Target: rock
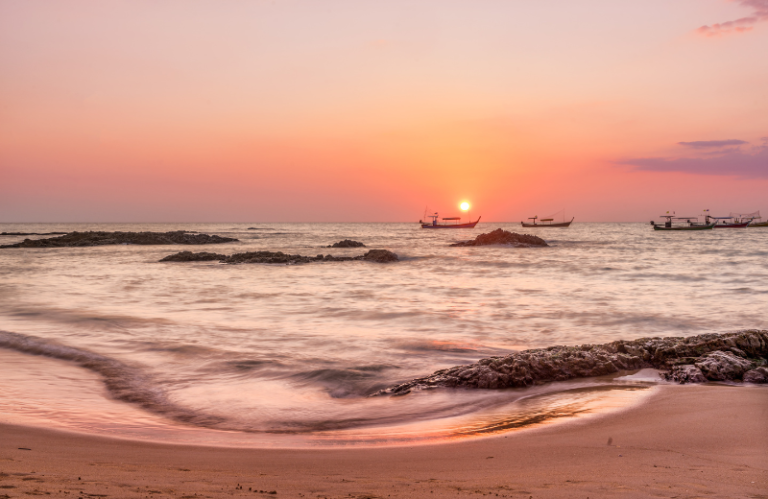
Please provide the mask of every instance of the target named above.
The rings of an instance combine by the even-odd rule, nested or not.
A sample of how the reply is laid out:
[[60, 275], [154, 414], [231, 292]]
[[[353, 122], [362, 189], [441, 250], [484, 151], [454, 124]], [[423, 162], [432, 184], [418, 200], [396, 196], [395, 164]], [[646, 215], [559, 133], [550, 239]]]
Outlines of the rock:
[[187, 231], [174, 231], [162, 233], [156, 232], [115, 232], [90, 231], [86, 232], [72, 232], [59, 237], [35, 240], [25, 239], [22, 243], [0, 246], [0, 248], [40, 248], [63, 247], [82, 247], [125, 244], [146, 245], [168, 245], [177, 244], [190, 245], [219, 244], [238, 241], [238, 239], [213, 235], [194, 233]]
[[455, 247], [493, 245], [505, 245], [517, 247], [545, 247], [549, 245], [541, 238], [533, 235], [523, 235], [503, 230], [500, 228], [488, 233], [478, 235], [474, 240], [459, 242], [449, 245]]
[[326, 247], [331, 248], [351, 248], [366, 247], [363, 243], [356, 241], [346, 239], [328, 246]]
[[768, 370], [764, 367], [760, 367], [748, 371], [744, 374], [743, 379], [744, 382], [759, 384], [763, 384], [768, 383]]
[[234, 254], [230, 256], [206, 252], [196, 253], [185, 251], [164, 257], [160, 262], [218, 261], [228, 264], [249, 264], [253, 263], [268, 264], [282, 264], [287, 265], [320, 262], [368, 261], [380, 263], [395, 262], [399, 260], [397, 255], [387, 250], [370, 250], [366, 254], [353, 257], [349, 256], [318, 255], [314, 257], [308, 256], [286, 254], [282, 252], [259, 251]]
[[702, 383], [707, 382], [707, 378], [703, 374], [699, 368], [694, 365], [688, 364], [673, 366], [670, 372], [663, 375], [664, 378], [669, 381], [674, 381], [681, 384], [690, 383]]
[[388, 250], [370, 250], [362, 256], [362, 260], [371, 261], [379, 263], [388, 263], [400, 261], [399, 260], [398, 256], [394, 253]]
[[755, 366], [748, 360], [730, 353], [717, 350], [704, 355], [695, 364], [707, 379], [715, 381], [736, 380], [742, 379], [744, 373], [750, 370]]
[[164, 257], [160, 262], [181, 262], [204, 261], [211, 261], [222, 260], [228, 257], [225, 255], [207, 252], [194, 253], [189, 251], [184, 251]]
[[[540, 383], [611, 374], [623, 370], [646, 368], [669, 369], [666, 378], [681, 382], [701, 382], [694, 368], [700, 370], [702, 376], [711, 379], [741, 380], [743, 375], [755, 364], [764, 364], [768, 356], [768, 330], [746, 330], [741, 332], [717, 334], [712, 333], [689, 337], [643, 338], [631, 341], [620, 340], [602, 345], [556, 346], [513, 353], [503, 357], [492, 357], [481, 360], [475, 364], [453, 367], [379, 391], [376, 395], [402, 395], [414, 389], [425, 389], [437, 387], [459, 387], [488, 389], [529, 386]], [[735, 347], [754, 360], [748, 360], [723, 350]]]

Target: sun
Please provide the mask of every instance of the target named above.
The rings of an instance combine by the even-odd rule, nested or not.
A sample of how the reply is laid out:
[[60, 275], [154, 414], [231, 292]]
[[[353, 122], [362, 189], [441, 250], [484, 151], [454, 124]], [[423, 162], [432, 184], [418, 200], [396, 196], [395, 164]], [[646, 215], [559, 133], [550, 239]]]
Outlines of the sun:
[[466, 211], [468, 210], [470, 206], [468, 202], [462, 202], [460, 205], [461, 210]]

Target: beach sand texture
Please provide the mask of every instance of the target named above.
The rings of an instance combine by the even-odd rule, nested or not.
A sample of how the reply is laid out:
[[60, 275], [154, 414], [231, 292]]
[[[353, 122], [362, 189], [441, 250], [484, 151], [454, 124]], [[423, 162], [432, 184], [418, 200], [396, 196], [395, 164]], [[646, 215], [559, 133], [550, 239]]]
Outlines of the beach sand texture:
[[35, 496], [78, 498], [99, 497], [151, 498], [240, 497], [340, 498], [501, 497], [526, 498], [678, 497], [766, 498], [768, 493], [768, 392], [762, 387], [698, 386], [662, 386], [644, 403], [625, 411], [510, 433], [504, 436], [443, 444], [404, 447], [319, 450], [241, 449], [163, 445], [72, 434], [36, 428], [0, 425], [0, 499]]

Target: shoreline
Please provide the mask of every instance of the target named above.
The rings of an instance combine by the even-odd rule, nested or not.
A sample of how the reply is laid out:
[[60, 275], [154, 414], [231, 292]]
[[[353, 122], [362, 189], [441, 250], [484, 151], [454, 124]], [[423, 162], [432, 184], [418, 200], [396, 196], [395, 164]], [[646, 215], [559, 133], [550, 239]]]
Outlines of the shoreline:
[[194, 446], [114, 439], [31, 427], [0, 424], [0, 498], [39, 494], [57, 497], [210, 497], [257, 496], [274, 491], [277, 497], [458, 497], [488, 494], [501, 497], [671, 497], [676, 496], [759, 497], [768, 487], [768, 391], [765, 387], [708, 385], [663, 385], [641, 403], [622, 411], [490, 437], [424, 445], [338, 449], [268, 449]]

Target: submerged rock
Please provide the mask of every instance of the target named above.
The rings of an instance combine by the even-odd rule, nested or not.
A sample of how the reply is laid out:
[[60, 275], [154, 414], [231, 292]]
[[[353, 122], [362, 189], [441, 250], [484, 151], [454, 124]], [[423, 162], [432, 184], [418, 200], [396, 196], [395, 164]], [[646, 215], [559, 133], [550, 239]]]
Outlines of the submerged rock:
[[352, 248], [365, 247], [365, 245], [361, 242], [346, 239], [335, 243], [326, 247], [330, 248]]
[[268, 264], [300, 264], [316, 262], [331, 262], [358, 261], [362, 260], [380, 263], [387, 263], [399, 261], [398, 255], [388, 250], [370, 250], [366, 254], [353, 257], [348, 256], [318, 255], [314, 257], [308, 256], [287, 254], [282, 252], [258, 251], [233, 254], [229, 256], [205, 252], [196, 253], [185, 251], [164, 257], [160, 262], [219, 261], [226, 264], [249, 264], [253, 263]]
[[217, 253], [203, 252], [194, 253], [189, 251], [184, 251], [167, 256], [160, 260], [162, 262], [180, 262], [203, 261], [215, 261], [227, 258], [226, 255], [218, 254]]
[[[734, 333], [710, 334], [688, 337], [646, 338], [630, 341], [621, 340], [602, 345], [556, 346], [513, 353], [507, 356], [486, 358], [474, 364], [445, 369], [380, 391], [377, 395], [403, 395], [414, 389], [424, 389], [438, 387], [457, 387], [491, 389], [529, 386], [541, 383], [610, 374], [623, 370], [646, 368], [670, 369], [664, 377], [674, 381], [692, 383], [710, 380], [741, 380], [746, 372], [759, 371], [750, 375], [750, 379], [758, 379], [762, 372], [754, 368], [765, 364], [768, 357], [768, 330], [746, 330]], [[741, 355], [733, 354], [737, 350]]]
[[167, 245], [178, 244], [191, 245], [218, 244], [238, 241], [238, 239], [213, 235], [194, 233], [187, 231], [174, 231], [162, 233], [158, 232], [115, 232], [90, 231], [86, 232], [71, 232], [59, 237], [35, 240], [25, 239], [22, 243], [0, 246], [0, 248], [40, 248], [63, 247], [81, 247], [128, 244], [141, 245]]
[[488, 233], [478, 235], [474, 240], [458, 242], [450, 245], [454, 247], [471, 246], [496, 245], [505, 245], [517, 247], [545, 247], [549, 245], [541, 238], [537, 236], [527, 234], [523, 235], [503, 230], [500, 228]]

